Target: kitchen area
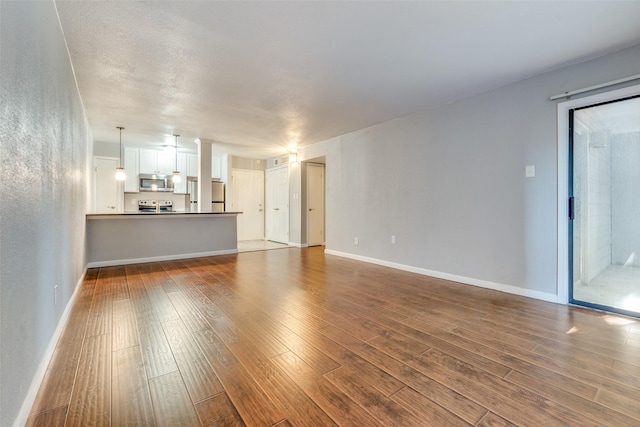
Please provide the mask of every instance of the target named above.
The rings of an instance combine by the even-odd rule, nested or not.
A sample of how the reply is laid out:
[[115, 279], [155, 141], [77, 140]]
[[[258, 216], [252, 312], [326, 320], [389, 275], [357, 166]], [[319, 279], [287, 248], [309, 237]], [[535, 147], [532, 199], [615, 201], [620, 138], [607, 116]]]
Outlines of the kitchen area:
[[[179, 152], [173, 152], [173, 146], [160, 150], [141, 148], [127, 147], [123, 149], [126, 174], [123, 190], [123, 212], [149, 211], [154, 207], [152, 202], [157, 201], [163, 211], [184, 212], [195, 212], [209, 209], [199, 209], [198, 200], [198, 155], [193, 153]], [[203, 191], [209, 186], [211, 190], [211, 212], [225, 212], [227, 163], [228, 155], [211, 155], [211, 180], [205, 180]], [[109, 204], [96, 203], [96, 211]], [[179, 172], [179, 180], [174, 179], [174, 171]]]
[[175, 146], [161, 149], [129, 147], [122, 149], [120, 141], [119, 152], [113, 153], [112, 144], [95, 144], [94, 155], [93, 212], [87, 214], [87, 242], [86, 253], [89, 267], [95, 267], [237, 253], [237, 216], [242, 212], [228, 211], [226, 200], [226, 184], [228, 156], [213, 155], [211, 143], [199, 143], [197, 154], [178, 151], [177, 135]]

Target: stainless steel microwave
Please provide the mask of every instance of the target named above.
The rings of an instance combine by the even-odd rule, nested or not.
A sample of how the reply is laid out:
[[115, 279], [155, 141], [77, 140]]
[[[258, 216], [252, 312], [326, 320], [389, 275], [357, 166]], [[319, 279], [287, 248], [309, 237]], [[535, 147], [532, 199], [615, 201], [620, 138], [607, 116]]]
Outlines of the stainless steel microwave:
[[174, 184], [171, 175], [147, 174], [139, 174], [139, 191], [156, 192], [174, 192]]

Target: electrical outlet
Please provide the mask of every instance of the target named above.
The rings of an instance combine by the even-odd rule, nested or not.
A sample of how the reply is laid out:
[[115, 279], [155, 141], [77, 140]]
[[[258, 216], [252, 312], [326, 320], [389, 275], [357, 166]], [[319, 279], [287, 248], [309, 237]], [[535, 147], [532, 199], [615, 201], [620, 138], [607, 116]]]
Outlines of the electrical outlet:
[[132, 199], [131, 202], [132, 205], [135, 205], [139, 202], [135, 199]]
[[397, 236], [393, 235], [391, 237], [391, 242], [392, 244], [396, 244], [396, 237]]
[[533, 165], [527, 165], [525, 168], [525, 177], [535, 177], [535, 166]]
[[354, 245], [358, 245], [359, 243], [359, 239], [360, 238], [356, 237], [354, 239]]

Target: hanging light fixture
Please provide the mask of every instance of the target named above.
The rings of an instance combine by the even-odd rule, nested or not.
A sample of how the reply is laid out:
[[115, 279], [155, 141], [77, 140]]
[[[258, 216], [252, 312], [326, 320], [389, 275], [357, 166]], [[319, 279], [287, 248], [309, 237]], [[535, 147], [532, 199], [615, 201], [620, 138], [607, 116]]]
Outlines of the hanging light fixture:
[[180, 173], [178, 170], [177, 163], [177, 159], [178, 151], [177, 153], [178, 145], [178, 137], [181, 135], [175, 134], [174, 133], [175, 141], [175, 169], [173, 172], [172, 180], [174, 184], [180, 183], [181, 182], [181, 178]]
[[117, 125], [117, 129], [119, 129], [120, 137], [120, 156], [119, 165], [116, 169], [115, 179], [118, 181], [124, 181], [126, 178], [125, 170], [122, 163], [123, 163], [122, 156], [122, 130], [126, 129], [125, 128]]

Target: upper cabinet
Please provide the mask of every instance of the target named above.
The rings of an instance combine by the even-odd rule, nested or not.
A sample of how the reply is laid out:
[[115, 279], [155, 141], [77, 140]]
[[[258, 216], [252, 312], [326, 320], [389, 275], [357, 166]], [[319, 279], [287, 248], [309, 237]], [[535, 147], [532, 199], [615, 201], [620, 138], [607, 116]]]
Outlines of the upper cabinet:
[[139, 181], [138, 177], [139, 171], [139, 148], [129, 148], [125, 147], [124, 152], [124, 161], [125, 175], [124, 192], [139, 192]]
[[157, 151], [158, 159], [158, 165], [157, 169], [160, 174], [168, 175], [172, 174], [176, 167], [176, 159], [174, 150], [167, 150], [163, 151]]
[[197, 177], [198, 175], [198, 166], [199, 168], [198, 159], [198, 155], [194, 154], [187, 154], [187, 158], [186, 175], [188, 176]]
[[139, 162], [139, 173], [145, 173], [150, 174], [157, 173], [158, 166], [157, 159], [157, 151], [148, 149], [140, 149]]
[[156, 174], [171, 175], [175, 167], [175, 160], [176, 160], [174, 152], [170, 151], [164, 151], [149, 149], [140, 149], [139, 158], [139, 173], [148, 174]]

